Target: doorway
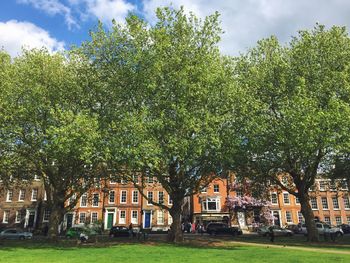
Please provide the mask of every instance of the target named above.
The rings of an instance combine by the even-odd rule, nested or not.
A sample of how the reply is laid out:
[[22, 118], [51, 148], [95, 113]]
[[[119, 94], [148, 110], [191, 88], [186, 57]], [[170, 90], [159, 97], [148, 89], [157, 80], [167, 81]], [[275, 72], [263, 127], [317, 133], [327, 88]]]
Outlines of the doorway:
[[113, 227], [114, 217], [114, 213], [108, 213], [107, 216], [107, 229], [109, 229]]
[[144, 214], [144, 227], [145, 229], [150, 228], [151, 228], [151, 211], [145, 211]]

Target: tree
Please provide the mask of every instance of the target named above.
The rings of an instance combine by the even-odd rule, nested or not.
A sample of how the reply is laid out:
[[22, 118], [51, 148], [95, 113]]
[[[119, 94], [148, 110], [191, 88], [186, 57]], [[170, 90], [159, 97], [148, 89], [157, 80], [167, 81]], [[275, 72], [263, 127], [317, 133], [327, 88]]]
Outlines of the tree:
[[349, 100], [350, 96], [349, 75], [349, 59], [350, 51], [349, 38], [344, 28], [336, 27], [326, 30], [322, 25], [317, 25], [312, 31], [302, 31], [286, 46], [281, 46], [275, 37], [259, 41], [257, 47], [238, 59], [236, 70], [240, 84], [250, 90], [252, 105], [252, 111], [255, 116], [254, 120], [247, 123], [247, 138], [245, 147], [248, 157], [249, 174], [253, 179], [264, 178], [293, 195], [299, 198], [301, 205], [301, 211], [304, 217], [308, 232], [308, 240], [317, 242], [318, 236], [314, 221], [314, 216], [309, 201], [309, 190], [314, 185], [316, 176], [321, 172], [327, 174], [334, 162], [334, 158], [342, 148], [349, 140], [349, 120], [350, 114]]
[[[78, 55], [65, 56], [58, 54], [51, 55], [45, 50], [24, 51], [23, 55], [14, 59], [12, 63], [5, 63], [11, 73], [11, 78], [8, 85], [0, 87], [2, 96], [0, 117], [1, 127], [1, 176], [5, 180], [11, 175], [19, 181], [32, 179], [35, 174], [40, 176], [43, 180], [47, 196], [47, 203], [51, 210], [49, 235], [54, 238], [58, 233], [64, 214], [70, 209], [74, 207], [78, 198], [92, 186], [94, 180], [104, 169], [100, 164], [103, 160], [101, 152], [99, 126], [97, 116], [92, 113], [87, 102], [88, 92], [93, 85], [89, 80], [87, 72], [88, 65]], [[75, 194], [76, 200], [67, 205], [67, 200]]]
[[110, 31], [105, 30], [101, 24], [92, 35], [92, 40], [84, 44], [82, 50], [90, 59], [93, 65], [103, 78], [104, 91], [111, 96], [103, 101], [105, 126], [109, 133], [108, 141], [113, 162], [113, 167], [120, 167], [116, 171], [130, 177], [136, 173], [155, 177], [168, 193], [173, 202], [172, 207], [150, 200], [149, 201], [169, 211], [173, 219], [172, 231], [169, 239], [176, 242], [182, 241], [181, 222], [182, 205], [185, 198], [197, 192], [201, 185], [205, 185], [218, 169], [217, 155], [222, 143], [219, 133], [228, 111], [232, 111], [235, 88], [232, 82], [230, 62], [220, 55], [217, 45], [221, 31], [218, 20], [218, 14], [207, 17], [202, 22], [192, 14], [186, 15], [183, 9], [177, 10], [166, 8], [157, 10], [157, 22], [153, 25], [149, 25], [136, 16], [130, 15], [123, 26], [115, 23]]

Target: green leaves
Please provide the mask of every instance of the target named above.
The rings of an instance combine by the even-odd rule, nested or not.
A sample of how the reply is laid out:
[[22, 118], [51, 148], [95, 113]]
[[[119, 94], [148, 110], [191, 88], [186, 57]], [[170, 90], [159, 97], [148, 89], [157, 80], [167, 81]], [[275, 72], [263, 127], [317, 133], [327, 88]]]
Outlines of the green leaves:
[[334, 27], [327, 31], [323, 26], [317, 26], [311, 31], [300, 31], [299, 35], [293, 39], [289, 45], [282, 47], [275, 38], [266, 39], [259, 42], [257, 47], [251, 50], [247, 56], [242, 57], [238, 60], [236, 68], [239, 82], [250, 90], [252, 103], [258, 105], [254, 109], [255, 116], [250, 124], [253, 129], [248, 129], [249, 147], [258, 166], [260, 160], [267, 164], [271, 171], [295, 172], [302, 175], [313, 167], [309, 178], [313, 178], [323, 162], [329, 161], [329, 157], [338, 151], [349, 138], [349, 97], [350, 93], [348, 73], [350, 49], [349, 38], [344, 28]]

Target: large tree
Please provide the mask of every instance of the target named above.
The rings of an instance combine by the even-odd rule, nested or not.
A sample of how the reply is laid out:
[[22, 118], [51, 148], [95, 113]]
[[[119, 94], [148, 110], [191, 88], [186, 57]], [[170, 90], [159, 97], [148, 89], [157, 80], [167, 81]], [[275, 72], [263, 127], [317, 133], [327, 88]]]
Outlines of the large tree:
[[76, 202], [71, 202], [67, 207], [66, 202], [74, 193], [77, 199], [88, 189], [103, 170], [103, 166], [99, 165], [102, 161], [99, 127], [96, 115], [90, 110], [89, 93], [93, 84], [91, 80], [91, 71], [88, 72], [89, 64], [76, 54], [65, 56], [58, 54], [51, 55], [45, 50], [31, 50], [14, 59], [12, 63], [5, 59], [7, 68], [11, 75], [11, 79], [7, 80], [6, 85], [2, 85], [0, 93], [2, 94], [0, 111], [1, 135], [1, 175], [4, 182], [12, 175], [13, 182], [32, 179], [34, 175], [38, 175], [42, 178], [47, 195], [47, 203], [51, 210], [49, 234], [52, 238], [57, 235], [59, 227], [65, 213], [74, 206]]
[[319, 240], [314, 221], [314, 216], [309, 201], [309, 190], [315, 183], [315, 178], [320, 172], [325, 173], [331, 168], [336, 154], [349, 139], [350, 117], [350, 81], [349, 77], [350, 61], [350, 42], [345, 28], [336, 27], [326, 30], [323, 26], [317, 25], [312, 31], [301, 31], [287, 46], [281, 46], [275, 37], [259, 41], [257, 47], [238, 59], [236, 70], [239, 82], [249, 90], [252, 95], [251, 99], [256, 106], [252, 109], [256, 119], [248, 124], [246, 146], [247, 151], [250, 155], [248, 166], [250, 175], [271, 180], [271, 183], [299, 198], [308, 233], [308, 240], [313, 241]]
[[222, 144], [220, 133], [227, 113], [233, 111], [235, 88], [232, 78], [231, 64], [229, 59], [221, 57], [217, 46], [221, 32], [217, 14], [207, 17], [202, 21], [191, 14], [187, 16], [183, 9], [177, 10], [166, 8], [157, 10], [157, 22], [153, 25], [149, 25], [136, 16], [129, 16], [123, 25], [114, 23], [112, 29], [106, 30], [101, 24], [92, 35], [92, 40], [84, 44], [82, 50], [90, 59], [103, 80], [103, 90], [110, 96], [101, 100], [104, 116], [105, 127], [109, 134], [108, 140], [115, 167], [123, 168], [116, 171], [128, 176], [138, 173], [154, 176], [169, 194], [173, 202], [172, 207], [149, 200], [164, 209], [169, 210], [173, 220], [172, 231], [169, 239], [176, 242], [182, 241], [182, 233], [180, 228], [182, 207], [185, 198], [197, 192], [201, 184], [205, 185], [210, 177], [216, 174], [218, 166], [218, 150]]

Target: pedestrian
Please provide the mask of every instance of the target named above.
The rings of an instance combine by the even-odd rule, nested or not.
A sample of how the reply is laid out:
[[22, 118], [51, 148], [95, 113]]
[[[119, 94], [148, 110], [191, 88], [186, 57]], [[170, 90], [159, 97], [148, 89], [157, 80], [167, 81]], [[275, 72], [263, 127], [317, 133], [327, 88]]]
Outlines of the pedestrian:
[[185, 226], [184, 221], [181, 225], [181, 229], [183, 233], [185, 230]]
[[133, 228], [132, 223], [130, 223], [129, 228], [129, 237], [132, 238], [133, 236]]
[[194, 233], [196, 232], [196, 224], [194, 223], [192, 223], [192, 227], [191, 232]]
[[273, 226], [270, 226], [269, 229], [269, 234], [271, 243], [272, 242], [274, 242], [275, 234], [274, 236]]

